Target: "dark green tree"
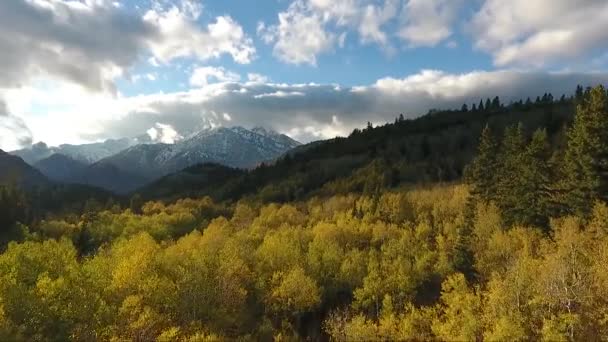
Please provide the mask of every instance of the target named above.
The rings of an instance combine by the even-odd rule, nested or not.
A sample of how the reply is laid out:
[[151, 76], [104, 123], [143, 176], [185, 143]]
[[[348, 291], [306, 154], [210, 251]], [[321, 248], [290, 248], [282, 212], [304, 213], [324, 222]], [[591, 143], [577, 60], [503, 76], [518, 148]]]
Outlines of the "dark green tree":
[[521, 195], [518, 187], [521, 182], [519, 169], [522, 167], [522, 153], [525, 147], [525, 140], [523, 130], [523, 124], [519, 124], [506, 127], [504, 133], [503, 139], [500, 146], [498, 167], [495, 173], [497, 181], [497, 191], [496, 202], [503, 212], [506, 222], [511, 223], [515, 218], [515, 211]]
[[492, 101], [491, 105], [493, 110], [499, 110], [501, 106], [500, 100], [498, 96], [496, 96]]
[[490, 99], [488, 98], [487, 97], [485, 104], [485, 110], [488, 111], [495, 109], [492, 107], [492, 103]]
[[497, 170], [497, 145], [490, 129], [487, 124], [482, 132], [479, 143], [476, 156], [471, 163], [465, 168], [465, 180], [471, 187], [471, 194], [474, 199], [486, 202], [494, 200], [496, 195], [496, 180], [494, 176]]
[[567, 145], [563, 161], [563, 167], [561, 171], [562, 178], [558, 188], [560, 192], [560, 203], [564, 214], [588, 214], [595, 200], [608, 200], [608, 98], [604, 86], [598, 86], [585, 93], [586, 94], [577, 106], [576, 113], [573, 124], [567, 134]]
[[526, 148], [523, 154], [520, 173], [520, 200], [517, 204], [519, 207], [514, 218], [514, 222], [527, 225], [531, 225], [544, 228], [548, 227], [548, 219], [550, 215], [550, 204], [551, 193], [552, 173], [550, 161], [552, 153], [546, 129], [538, 129], [534, 133], [530, 142]]

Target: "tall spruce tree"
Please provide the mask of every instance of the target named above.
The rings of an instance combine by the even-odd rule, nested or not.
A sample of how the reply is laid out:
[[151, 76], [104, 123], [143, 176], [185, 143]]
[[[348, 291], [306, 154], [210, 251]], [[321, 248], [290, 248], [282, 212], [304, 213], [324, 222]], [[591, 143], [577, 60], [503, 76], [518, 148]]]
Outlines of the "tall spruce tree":
[[550, 215], [550, 208], [549, 204], [552, 175], [550, 160], [552, 152], [548, 139], [547, 131], [544, 129], [538, 129], [533, 135], [530, 142], [523, 153], [520, 164], [517, 190], [519, 201], [515, 203], [515, 207], [513, 221], [520, 224], [529, 225], [545, 228], [548, 226], [548, 219]]
[[523, 124], [519, 124], [506, 127], [500, 147], [498, 163], [498, 168], [495, 172], [497, 181], [497, 193], [496, 200], [497, 204], [501, 209], [506, 222], [511, 225], [516, 219], [518, 206], [521, 194], [521, 173], [519, 172], [522, 167], [523, 152], [525, 147], [525, 140], [523, 130]]
[[589, 213], [595, 200], [608, 201], [608, 96], [603, 86], [599, 86], [587, 91], [577, 107], [573, 124], [567, 135], [568, 140], [563, 162], [562, 179], [558, 187], [560, 191], [560, 203], [563, 214], [580, 214], [584, 215]]
[[485, 110], [488, 111], [492, 110], [493, 109], [492, 107], [492, 103], [490, 99], [488, 98], [487, 97], [485, 104]]
[[467, 167], [465, 171], [465, 180], [471, 187], [471, 194], [476, 200], [480, 200], [484, 202], [489, 202], [494, 200], [496, 196], [496, 180], [494, 176], [497, 170], [497, 145], [490, 128], [487, 124], [482, 132], [476, 156], [473, 160]]

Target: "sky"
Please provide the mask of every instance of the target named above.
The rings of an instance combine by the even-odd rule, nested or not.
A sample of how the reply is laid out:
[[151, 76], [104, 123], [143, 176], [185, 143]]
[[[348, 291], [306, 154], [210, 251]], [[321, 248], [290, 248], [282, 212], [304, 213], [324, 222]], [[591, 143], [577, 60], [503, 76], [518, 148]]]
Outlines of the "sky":
[[172, 143], [204, 128], [222, 126], [265, 127], [284, 133], [302, 142], [347, 135], [356, 127], [393, 121], [400, 113], [411, 119], [434, 109], [460, 108], [463, 103], [477, 103], [482, 98], [498, 96], [505, 102], [550, 92], [557, 96], [572, 93], [576, 85], [608, 84], [608, 0], [152, 0], [0, 0], [0, 149], [12, 150], [43, 141], [50, 145], [82, 143], [147, 134], [159, 141]]

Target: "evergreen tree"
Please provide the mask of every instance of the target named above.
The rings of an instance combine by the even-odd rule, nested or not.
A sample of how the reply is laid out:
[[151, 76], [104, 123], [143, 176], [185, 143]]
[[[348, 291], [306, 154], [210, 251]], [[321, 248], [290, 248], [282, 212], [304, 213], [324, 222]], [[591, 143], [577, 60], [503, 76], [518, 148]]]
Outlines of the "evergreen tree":
[[575, 98], [578, 100], [582, 99], [584, 94], [584, 90], [582, 86], [581, 85], [577, 85], [575, 93]]
[[505, 130], [499, 153], [499, 167], [495, 172], [497, 180], [497, 196], [496, 200], [498, 205], [502, 210], [506, 221], [511, 224], [515, 219], [516, 213], [515, 213], [517, 205], [520, 200], [521, 191], [518, 186], [521, 182], [519, 169], [522, 167], [522, 152], [525, 147], [525, 142], [523, 130], [523, 126], [521, 123], [517, 125], [508, 126]]
[[490, 129], [487, 124], [482, 132], [476, 156], [471, 163], [465, 170], [465, 180], [471, 187], [471, 193], [474, 198], [486, 202], [491, 201], [495, 199], [496, 191], [496, 180], [494, 176], [497, 168], [497, 145]]
[[467, 104], [463, 104], [461, 108], [461, 112], [468, 112], [468, 108]]
[[498, 96], [497, 96], [493, 99], [492, 104], [492, 109], [495, 110], [499, 110], [501, 106], [500, 100]]
[[491, 99], [487, 98], [485, 104], [485, 110], [488, 111], [493, 110], [492, 105]]
[[546, 130], [540, 129], [534, 133], [530, 142], [523, 153], [521, 160], [517, 188], [517, 194], [520, 200], [515, 202], [515, 207], [513, 221], [520, 224], [531, 225], [544, 228], [548, 226], [549, 208], [551, 177], [551, 167], [549, 161], [551, 157], [551, 151]]
[[485, 108], [484, 107], [483, 100], [480, 100], [480, 102], [478, 106], [478, 110], [483, 112]]
[[573, 125], [566, 135], [568, 139], [564, 159], [562, 173], [562, 179], [559, 186], [562, 209], [567, 213], [588, 214], [593, 202], [598, 199], [605, 201], [608, 199], [608, 98], [604, 86], [598, 86], [589, 91], [577, 106]]

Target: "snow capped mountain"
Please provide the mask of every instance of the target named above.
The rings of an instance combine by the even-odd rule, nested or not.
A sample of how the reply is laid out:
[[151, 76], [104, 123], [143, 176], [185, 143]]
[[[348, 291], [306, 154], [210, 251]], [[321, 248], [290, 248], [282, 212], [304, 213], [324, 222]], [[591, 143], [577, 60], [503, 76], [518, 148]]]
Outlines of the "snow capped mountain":
[[136, 138], [129, 138], [82, 145], [61, 145], [57, 147], [49, 147], [43, 143], [34, 144], [31, 148], [15, 151], [11, 153], [22, 158], [53, 180], [69, 183], [85, 184], [100, 187], [119, 193], [127, 193], [171, 173], [202, 163], [213, 163], [235, 168], [247, 169], [275, 159], [301, 144], [285, 135], [259, 127], [250, 130], [242, 127], [207, 127], [172, 144], [156, 143], [149, 134]]
[[50, 157], [55, 154], [63, 155], [80, 162], [87, 164], [91, 164], [105, 158], [113, 155], [131, 146], [143, 143], [149, 142], [150, 138], [146, 135], [139, 138], [110, 139], [103, 142], [87, 144], [77, 145], [64, 144], [57, 147], [49, 147], [43, 141], [35, 144], [28, 148], [10, 152], [10, 154], [15, 155], [20, 157], [29, 164], [33, 165], [42, 160]]
[[152, 180], [196, 164], [210, 162], [237, 168], [252, 168], [265, 161], [271, 161], [293, 148], [300, 145], [300, 143], [282, 134], [260, 128], [249, 130], [242, 127], [217, 127], [204, 129], [174, 144], [156, 144], [138, 145], [128, 148], [117, 154], [102, 160], [97, 164], [111, 164], [126, 172], [141, 175], [149, 180]]

